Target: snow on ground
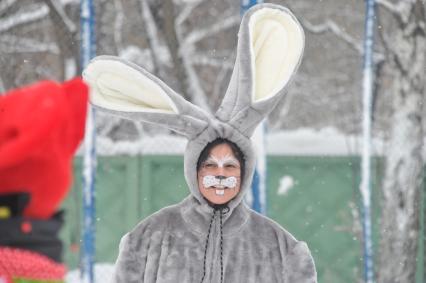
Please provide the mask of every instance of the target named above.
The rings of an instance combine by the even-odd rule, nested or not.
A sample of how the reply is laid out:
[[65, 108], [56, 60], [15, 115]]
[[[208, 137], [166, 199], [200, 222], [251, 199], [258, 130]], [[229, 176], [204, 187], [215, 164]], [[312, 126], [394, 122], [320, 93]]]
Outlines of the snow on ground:
[[[112, 278], [114, 270], [114, 264], [108, 263], [98, 263], [96, 264], [95, 265], [95, 283], [108, 283], [112, 282]], [[80, 272], [77, 268], [76, 270], [69, 271], [66, 276], [65, 281], [67, 283], [83, 283], [83, 282], [80, 278]]]
[[296, 182], [292, 176], [291, 176], [286, 175], [281, 177], [279, 182], [279, 186], [277, 190], [277, 194], [280, 195], [286, 195], [294, 186]]

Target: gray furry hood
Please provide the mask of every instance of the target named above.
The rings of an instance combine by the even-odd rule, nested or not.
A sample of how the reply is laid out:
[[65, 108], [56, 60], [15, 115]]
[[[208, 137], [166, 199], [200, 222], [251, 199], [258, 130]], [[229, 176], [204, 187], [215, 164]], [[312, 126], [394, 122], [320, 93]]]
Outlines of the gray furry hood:
[[[211, 236], [215, 243], [215, 235], [219, 235], [221, 255], [221, 277], [219, 282], [259, 282], [316, 282], [316, 273], [309, 251], [304, 243], [298, 241], [274, 222], [248, 209], [242, 201], [245, 194], [250, 188], [256, 160], [252, 144], [250, 138], [258, 124], [262, 121], [284, 96], [286, 87], [300, 64], [304, 47], [304, 33], [296, 18], [287, 8], [271, 4], [263, 4], [255, 6], [245, 13], [239, 30], [236, 62], [229, 85], [221, 105], [216, 113], [209, 113], [187, 101], [159, 79], [140, 67], [117, 57], [105, 56], [96, 57], [83, 72], [84, 79], [91, 87], [91, 103], [100, 110], [128, 119], [161, 125], [186, 136], [188, 141], [184, 157], [184, 166], [185, 178], [192, 194], [180, 204], [164, 209], [145, 220], [136, 228], [123, 238], [117, 263], [117, 282], [196, 282], [197, 272], [192, 269], [200, 264], [195, 258], [204, 257], [204, 274], [206, 274], [206, 259], [208, 262], [208, 244]], [[245, 173], [241, 183], [240, 193], [228, 203], [229, 209], [225, 215], [220, 214], [220, 230], [212, 230], [215, 223], [215, 213], [202, 196], [198, 188], [196, 165], [201, 152], [207, 144], [220, 137], [232, 141], [241, 149], [245, 159]], [[185, 253], [188, 247], [192, 247], [194, 260], [188, 258], [188, 263], [175, 270], [181, 280], [175, 281], [166, 279], [173, 273], [170, 269], [162, 275], [149, 273], [146, 268], [130, 276], [131, 258], [135, 258], [134, 252], [151, 255], [150, 249], [154, 249], [151, 242], [146, 249], [140, 247], [139, 238], [150, 239], [159, 231], [175, 239], [179, 235], [186, 235], [183, 246], [176, 245], [176, 252]], [[273, 278], [260, 281], [248, 271], [227, 275], [225, 268], [230, 259], [246, 260], [244, 253], [264, 251], [256, 248], [258, 240], [279, 250], [271, 259], [275, 260]], [[238, 234], [241, 241], [250, 245], [232, 253], [233, 237]], [[291, 253], [295, 253], [293, 262], [283, 262], [282, 252], [290, 257]], [[271, 232], [264, 238], [257, 230], [262, 228]], [[146, 257], [143, 262], [138, 261], [136, 266], [149, 265]], [[217, 274], [208, 276], [210, 282], [216, 282]], [[212, 252], [212, 269], [219, 268], [213, 263], [216, 253]], [[270, 267], [266, 266], [261, 273], [263, 278]], [[197, 234], [190, 243], [187, 239], [193, 236], [189, 230]], [[164, 242], [160, 242], [158, 249], [163, 250]], [[252, 267], [258, 262], [254, 261], [246, 265]], [[156, 267], [161, 269], [162, 263], [160, 259]], [[145, 280], [129, 280], [141, 276]], [[225, 252], [223, 245], [231, 245]], [[215, 244], [210, 248], [215, 251]], [[208, 242], [204, 245], [205, 236]], [[174, 252], [168, 249], [169, 254]]]

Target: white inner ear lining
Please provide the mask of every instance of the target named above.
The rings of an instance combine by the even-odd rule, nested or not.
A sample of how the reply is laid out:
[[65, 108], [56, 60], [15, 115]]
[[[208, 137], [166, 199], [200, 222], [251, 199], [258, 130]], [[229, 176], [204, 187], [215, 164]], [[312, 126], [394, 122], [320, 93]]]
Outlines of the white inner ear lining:
[[178, 110], [175, 104], [172, 100], [162, 88], [161, 86], [138, 70], [126, 65], [126, 67], [133, 71], [132, 74], [132, 79], [133, 79], [138, 82], [143, 82], [143, 84], [150, 87], [155, 93], [153, 94], [157, 94], [166, 101], [168, 105], [172, 108], [175, 113], [178, 113]]
[[[264, 8], [255, 12], [249, 20], [249, 36], [251, 57], [252, 79], [253, 85], [252, 102], [256, 102], [270, 98], [283, 88], [290, 78], [298, 64], [303, 50], [304, 40], [303, 30], [294, 18], [288, 11], [270, 8]], [[255, 45], [259, 39], [261, 40], [260, 44]], [[282, 63], [277, 65], [277, 58]], [[256, 32], [263, 32], [257, 35]]]
[[[127, 65], [123, 62], [112, 60], [99, 60], [90, 64], [86, 72], [90, 73], [87, 77], [91, 85], [95, 87], [98, 91], [93, 93], [93, 100], [101, 106], [111, 109], [120, 111], [164, 113], [172, 113], [179, 114], [177, 106], [159, 84], [148, 77], [139, 70]], [[155, 107], [160, 104], [168, 105], [172, 111], [162, 108]], [[111, 86], [115, 83], [122, 81], [118, 88]], [[117, 93], [122, 94], [122, 98], [117, 97]], [[101, 79], [104, 75], [108, 79]], [[115, 101], [112, 104], [110, 101], [111, 99]], [[140, 95], [142, 91], [145, 95]]]

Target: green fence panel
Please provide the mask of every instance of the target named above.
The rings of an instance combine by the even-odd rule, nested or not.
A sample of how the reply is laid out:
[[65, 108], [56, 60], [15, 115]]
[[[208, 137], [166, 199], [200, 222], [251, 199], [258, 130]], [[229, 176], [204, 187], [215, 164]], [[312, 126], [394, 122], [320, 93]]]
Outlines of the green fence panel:
[[[139, 164], [139, 158], [117, 157], [112, 158], [106, 157], [99, 157], [96, 178], [96, 191], [95, 195], [96, 203], [96, 255], [95, 260], [98, 262], [114, 262], [117, 255], [119, 242], [123, 234], [125, 233], [139, 221], [140, 191], [138, 188]], [[77, 267], [79, 259], [80, 237], [80, 225], [82, 209], [81, 186], [82, 158], [76, 158], [74, 163], [75, 173], [74, 183], [71, 191], [63, 206], [66, 211], [65, 220], [65, 225], [61, 235], [65, 245], [64, 254], [65, 261], [71, 269]]]
[[142, 166], [141, 165], [140, 179], [139, 179], [142, 198], [142, 204], [140, 212], [140, 219], [144, 218], [166, 206], [178, 203], [190, 193], [185, 181], [183, 166], [183, 156], [153, 156], [147, 155], [140, 158]]
[[[273, 156], [268, 158], [267, 181], [268, 192], [267, 196], [268, 208], [268, 215], [290, 231], [295, 237], [308, 243], [316, 263], [319, 282], [337, 283], [346, 282], [358, 282], [362, 277], [362, 259], [360, 237], [359, 233], [354, 233], [357, 228], [354, 222], [354, 213], [359, 213], [356, 207], [360, 205], [358, 187], [360, 179], [359, 174], [359, 159], [350, 157], [301, 157]], [[290, 179], [293, 184], [290, 189], [284, 191], [282, 183], [285, 177], [288, 183]], [[373, 183], [374, 199], [377, 199], [377, 183], [375, 179]], [[377, 221], [377, 214], [373, 214], [374, 221]], [[377, 242], [377, 231], [375, 231], [375, 242]], [[377, 212], [377, 206], [373, 210]]]

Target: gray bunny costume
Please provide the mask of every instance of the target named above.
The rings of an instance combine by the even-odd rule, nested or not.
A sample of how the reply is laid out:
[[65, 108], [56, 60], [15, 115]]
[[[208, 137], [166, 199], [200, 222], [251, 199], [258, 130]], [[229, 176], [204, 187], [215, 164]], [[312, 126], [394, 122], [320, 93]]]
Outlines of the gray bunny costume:
[[[262, 4], [254, 7], [245, 14], [240, 28], [236, 64], [224, 99], [218, 111], [213, 115], [186, 101], [160, 80], [140, 67], [115, 57], [101, 56], [94, 59], [82, 75], [91, 87], [91, 101], [98, 109], [129, 119], [162, 125], [187, 136], [188, 142], [184, 158], [185, 175], [191, 194], [179, 204], [164, 208], [141, 222], [121, 239], [119, 255], [116, 264], [115, 283], [147, 282], [227, 282], [310, 283], [317, 282], [314, 262], [306, 244], [297, 240], [275, 222], [253, 211], [242, 202], [244, 195], [250, 187], [255, 165], [255, 156], [250, 137], [256, 127], [284, 95], [284, 89], [300, 63], [303, 51], [304, 39], [303, 31], [293, 14], [286, 8], [270, 4]], [[224, 206], [211, 206], [202, 196], [198, 187], [196, 165], [201, 152], [207, 144], [220, 137], [236, 143], [244, 155], [245, 170], [239, 194]]]

